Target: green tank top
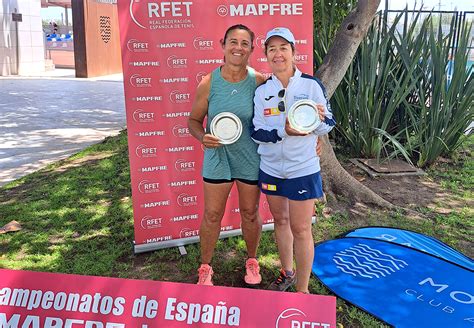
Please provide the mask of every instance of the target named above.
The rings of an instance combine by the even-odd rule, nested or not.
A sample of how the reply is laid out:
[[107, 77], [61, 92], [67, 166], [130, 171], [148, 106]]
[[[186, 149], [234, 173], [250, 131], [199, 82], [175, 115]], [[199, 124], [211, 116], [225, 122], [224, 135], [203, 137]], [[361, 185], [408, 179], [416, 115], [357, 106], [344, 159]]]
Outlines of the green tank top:
[[208, 109], [206, 132], [210, 132], [210, 123], [215, 116], [222, 112], [231, 112], [238, 116], [242, 123], [243, 129], [241, 137], [235, 143], [228, 145], [223, 145], [214, 149], [205, 149], [202, 174], [204, 178], [215, 179], [235, 179], [258, 180], [258, 175], [260, 158], [257, 152], [257, 145], [251, 138], [252, 121], [254, 109], [253, 100], [256, 87], [255, 71], [249, 67], [247, 69], [247, 77], [242, 81], [235, 83], [228, 82], [221, 75], [220, 68], [215, 69], [211, 74], [211, 86], [208, 101], [209, 104]]

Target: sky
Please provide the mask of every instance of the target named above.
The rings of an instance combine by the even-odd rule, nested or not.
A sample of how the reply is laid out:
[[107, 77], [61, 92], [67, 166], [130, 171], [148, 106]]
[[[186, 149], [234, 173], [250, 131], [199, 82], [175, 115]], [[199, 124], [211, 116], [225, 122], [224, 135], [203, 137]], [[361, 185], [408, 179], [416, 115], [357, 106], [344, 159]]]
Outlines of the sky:
[[[51, 7], [45, 8], [41, 8], [41, 18], [44, 20], [53, 20], [61, 22], [61, 19], [65, 20], [65, 9], [61, 7], [49, 6]], [[72, 20], [72, 13], [71, 8], [68, 9], [69, 14], [68, 15], [70, 23]]]
[[[432, 10], [434, 7], [434, 10], [448, 11], [452, 11], [456, 9], [459, 11], [474, 11], [474, 0], [411, 0], [388, 0], [389, 9], [393, 10], [397, 10], [404, 9], [407, 4], [409, 9], [413, 9], [416, 2], [416, 9], [418, 9], [423, 5], [425, 10]], [[385, 7], [385, 0], [381, 0], [380, 10]]]
[[[396, 10], [404, 9], [407, 4], [409, 9], [413, 9], [416, 2], [416, 7], [418, 10], [423, 2], [424, 10], [431, 10], [431, 9], [447, 11], [455, 10], [457, 8], [458, 11], [474, 11], [474, 0], [388, 0], [389, 9]], [[51, 20], [61, 21], [63, 15], [64, 17], [64, 8], [58, 7], [51, 7], [47, 8], [42, 8], [41, 13], [42, 19]], [[385, 6], [385, 0], [381, 0], [381, 3], [379, 9], [383, 9]], [[70, 21], [72, 20], [71, 9], [69, 9], [69, 17]]]

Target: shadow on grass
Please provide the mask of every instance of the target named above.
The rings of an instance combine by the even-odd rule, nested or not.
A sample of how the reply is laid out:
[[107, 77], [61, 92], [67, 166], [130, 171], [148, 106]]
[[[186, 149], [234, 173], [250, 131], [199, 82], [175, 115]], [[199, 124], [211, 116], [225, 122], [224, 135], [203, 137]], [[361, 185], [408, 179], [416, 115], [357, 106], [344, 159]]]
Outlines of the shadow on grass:
[[[176, 247], [137, 255], [133, 254], [133, 220], [128, 155], [126, 134], [124, 130], [120, 136], [109, 138], [68, 159], [56, 163], [42, 170], [0, 188], [0, 226], [14, 219], [22, 224], [23, 230], [16, 233], [3, 234], [0, 238], [0, 267], [12, 269], [80, 274], [194, 283], [199, 262], [199, 243], [186, 246], [188, 255], [184, 257], [180, 255]], [[223, 269], [216, 277], [221, 285], [244, 287], [242, 278], [244, 272], [245, 248], [241, 238], [237, 237], [218, 243], [215, 259], [215, 264]]]
[[[110, 275], [117, 259], [127, 253], [131, 254], [133, 235], [128, 164], [126, 145], [106, 139], [102, 145], [112, 142], [115, 149], [108, 157], [96, 158], [86, 155], [79, 160], [67, 159], [23, 179], [0, 190], [1, 223], [17, 220], [23, 225], [23, 231], [6, 235], [0, 241], [1, 252], [0, 263], [2, 267], [39, 271], [49, 271], [98, 275]], [[80, 165], [74, 165], [75, 161], [81, 161]]]

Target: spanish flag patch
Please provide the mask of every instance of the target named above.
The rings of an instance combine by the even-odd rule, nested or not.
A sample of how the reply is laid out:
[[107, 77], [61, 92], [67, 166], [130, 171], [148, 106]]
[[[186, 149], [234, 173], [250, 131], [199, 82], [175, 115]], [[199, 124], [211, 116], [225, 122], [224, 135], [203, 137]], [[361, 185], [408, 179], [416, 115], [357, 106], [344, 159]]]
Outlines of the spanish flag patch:
[[265, 108], [264, 111], [264, 116], [273, 116], [280, 115], [281, 112], [280, 111], [278, 108]]
[[262, 183], [262, 189], [264, 190], [275, 191], [277, 190], [276, 185], [266, 184], [267, 183]]

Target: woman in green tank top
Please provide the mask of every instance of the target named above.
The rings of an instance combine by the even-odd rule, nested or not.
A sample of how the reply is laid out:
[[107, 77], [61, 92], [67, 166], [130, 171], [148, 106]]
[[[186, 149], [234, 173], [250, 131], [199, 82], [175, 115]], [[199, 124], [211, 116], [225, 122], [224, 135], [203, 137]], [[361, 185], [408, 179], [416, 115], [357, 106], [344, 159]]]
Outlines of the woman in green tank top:
[[[247, 248], [248, 258], [246, 262], [245, 282], [252, 285], [259, 284], [261, 280], [256, 255], [261, 233], [261, 220], [258, 213], [259, 193], [258, 184], [259, 159], [256, 144], [251, 140], [250, 133], [253, 111], [253, 98], [256, 87], [264, 81], [263, 75], [248, 67], [248, 60], [253, 50], [254, 33], [245, 25], [234, 25], [227, 30], [221, 44], [224, 54], [224, 65], [204, 77], [197, 88], [196, 96], [188, 122], [191, 134], [202, 143], [205, 148], [203, 170], [205, 209], [200, 228], [201, 265], [198, 271], [199, 275], [198, 284], [213, 285], [212, 280], [213, 270], [210, 265], [219, 233], [229, 193], [235, 181], [239, 195], [239, 205], [243, 235]], [[242, 134], [238, 140], [231, 144], [222, 144], [219, 138], [209, 133], [209, 125], [213, 118], [221, 112], [231, 112], [238, 116], [242, 124]], [[206, 131], [202, 124], [207, 115]]]

